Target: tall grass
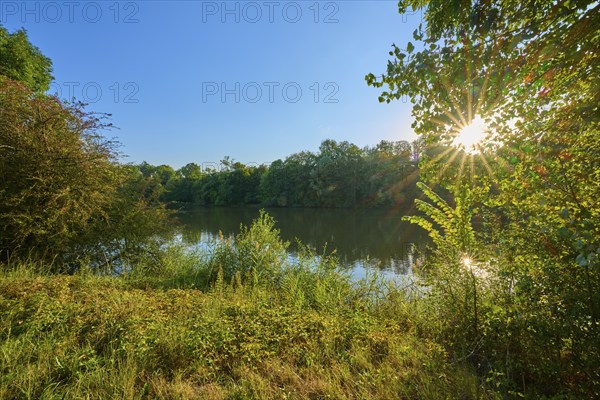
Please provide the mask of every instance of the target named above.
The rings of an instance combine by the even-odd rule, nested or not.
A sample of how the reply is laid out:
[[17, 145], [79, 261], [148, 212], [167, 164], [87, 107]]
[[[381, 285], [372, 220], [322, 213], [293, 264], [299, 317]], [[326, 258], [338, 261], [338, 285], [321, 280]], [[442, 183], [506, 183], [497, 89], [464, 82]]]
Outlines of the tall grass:
[[[73, 276], [54, 277], [5, 277], [0, 280], [0, 370], [0, 398], [205, 398], [474, 398], [478, 383], [474, 376], [448, 363], [444, 349], [434, 342], [416, 335], [408, 312], [394, 317], [390, 311], [391, 305], [373, 314], [358, 297], [346, 298], [351, 290], [325, 291], [313, 287], [276, 290], [239, 279], [229, 283], [218, 280], [207, 293], [196, 289], [138, 290], [123, 279]], [[284, 282], [301, 280], [296, 270]]]
[[420, 303], [407, 298], [403, 291], [374, 276], [360, 282], [353, 282], [332, 257], [317, 257], [309, 248], [302, 248], [294, 263], [284, 257], [286, 244], [281, 241], [271, 218], [264, 214], [250, 228], [242, 229], [234, 242], [218, 241], [206, 252], [197, 253], [176, 244], [164, 250], [159, 259], [143, 260], [121, 276], [101, 276], [84, 272], [69, 276], [42, 275], [24, 265], [4, 272], [0, 278], [0, 399], [76, 398], [167, 399], [205, 398], [210, 399], [308, 399], [317, 398], [382, 399], [493, 398], [470, 369], [449, 362], [445, 349], [429, 337], [420, 322]]

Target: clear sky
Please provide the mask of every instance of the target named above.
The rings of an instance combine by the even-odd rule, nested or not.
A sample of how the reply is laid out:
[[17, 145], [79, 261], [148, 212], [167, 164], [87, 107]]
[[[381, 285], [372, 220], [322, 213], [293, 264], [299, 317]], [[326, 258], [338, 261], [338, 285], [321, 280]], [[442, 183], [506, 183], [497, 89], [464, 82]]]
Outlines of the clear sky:
[[23, 27], [28, 31], [31, 41], [53, 60], [55, 81], [50, 91], [89, 102], [91, 110], [112, 113], [112, 121], [119, 129], [109, 133], [122, 143], [121, 151], [129, 156], [125, 161], [181, 166], [191, 161], [199, 164], [218, 162], [227, 154], [236, 161], [259, 163], [268, 162], [302, 150], [316, 150], [323, 139], [347, 140], [360, 146], [373, 145], [382, 140], [411, 140], [415, 138], [411, 129], [410, 102], [400, 101], [387, 105], [377, 103], [378, 90], [367, 86], [364, 80], [366, 73], [384, 73], [392, 42], [404, 47], [421, 21], [420, 13], [404, 17], [397, 13], [397, 1], [131, 1], [0, 1], [0, 22], [10, 31]]

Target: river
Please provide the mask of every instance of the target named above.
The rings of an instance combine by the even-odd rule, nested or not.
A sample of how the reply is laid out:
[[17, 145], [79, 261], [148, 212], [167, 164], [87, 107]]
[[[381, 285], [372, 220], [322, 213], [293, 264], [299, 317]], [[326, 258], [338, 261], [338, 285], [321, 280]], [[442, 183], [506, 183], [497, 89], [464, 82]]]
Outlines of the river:
[[[419, 227], [401, 220], [403, 213], [395, 210], [351, 209], [325, 209], [267, 208], [266, 210], [276, 221], [276, 226], [280, 231], [281, 238], [291, 243], [288, 252], [291, 258], [296, 254], [295, 238], [319, 251], [326, 247], [328, 252], [335, 250], [341, 264], [352, 271], [354, 278], [362, 278], [368, 269], [377, 268], [386, 276], [407, 276], [412, 274], [412, 267], [427, 242], [427, 234]], [[220, 231], [227, 237], [239, 233], [240, 224], [249, 225], [259, 214], [259, 210], [254, 208], [242, 208], [217, 207], [213, 208], [191, 208], [180, 214], [180, 219], [184, 226], [184, 238], [192, 244], [201, 244], [215, 239]]]

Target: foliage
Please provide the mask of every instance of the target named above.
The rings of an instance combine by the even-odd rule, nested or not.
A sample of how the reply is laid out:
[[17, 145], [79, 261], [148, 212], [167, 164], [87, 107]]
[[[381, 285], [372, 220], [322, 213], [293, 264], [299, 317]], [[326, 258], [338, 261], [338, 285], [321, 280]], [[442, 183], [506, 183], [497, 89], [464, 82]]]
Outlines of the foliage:
[[424, 318], [437, 339], [453, 350], [451, 356], [457, 361], [468, 359], [480, 365], [486, 359], [481, 354], [482, 340], [486, 339], [482, 332], [484, 320], [481, 316], [486, 314], [491, 308], [498, 278], [497, 272], [490, 264], [490, 260], [496, 260], [483, 252], [484, 246], [477, 241], [475, 229], [472, 225], [472, 193], [468, 187], [457, 188], [457, 195], [454, 207], [423, 183], [419, 181], [418, 186], [432, 203], [416, 200], [416, 208], [424, 214], [404, 217], [403, 219], [419, 225], [429, 232], [435, 246], [426, 265], [421, 272], [423, 276], [420, 284], [426, 288], [426, 314]]
[[433, 223], [421, 215], [406, 216], [402, 219], [417, 224], [427, 231], [437, 247], [452, 248], [454, 249], [453, 253], [459, 255], [470, 254], [472, 250], [476, 247], [475, 240], [475, 233], [471, 223], [472, 216], [471, 203], [471, 194], [469, 188], [463, 188], [459, 196], [455, 198], [456, 204], [454, 208], [445, 200], [437, 194], [423, 182], [418, 182], [417, 185], [423, 192], [434, 204], [431, 204], [419, 199], [415, 200], [416, 208], [431, 218]]
[[235, 241], [219, 239], [212, 247], [212, 256], [210, 264], [211, 278], [215, 278], [217, 273], [221, 273], [221, 278], [229, 281], [238, 274], [244, 277], [250, 276], [254, 279], [265, 282], [276, 280], [280, 274], [286, 260], [286, 250], [290, 244], [281, 240], [273, 218], [261, 209], [260, 216], [248, 227], [240, 225], [240, 233], [236, 236]]
[[[280, 288], [238, 278], [228, 284], [218, 280], [207, 293], [194, 289], [138, 289], [140, 283], [121, 277], [100, 277], [82, 274], [74, 276], [32, 276], [23, 272], [3, 275], [0, 279], [0, 395], [3, 399], [64, 397], [115, 398], [285, 398], [294, 399], [317, 398], [381, 399], [398, 398], [497, 398], [493, 392], [482, 387], [470, 371], [447, 363], [445, 350], [429, 338], [418, 336], [412, 329], [417, 316], [398, 291], [375, 304], [361, 296], [365, 288], [347, 286], [344, 279], [331, 271], [324, 275], [295, 270]], [[303, 284], [291, 289], [292, 277]], [[300, 296], [314, 301], [290, 301]]]
[[130, 262], [149, 252], [155, 253], [159, 250], [158, 235], [165, 231], [165, 213], [158, 201], [157, 191], [130, 166], [119, 164], [117, 160], [116, 143], [103, 137], [101, 133], [112, 125], [105, 123], [106, 115], [88, 113], [82, 103], [69, 104], [44, 94], [51, 80], [52, 62], [30, 43], [24, 30], [10, 34], [0, 26], [0, 262], [25, 260], [49, 262], [56, 270], [73, 271], [84, 265], [115, 270], [121, 268], [126, 259]]
[[128, 167], [119, 165], [116, 160], [115, 143], [103, 138], [99, 133], [105, 126], [102, 117], [86, 112], [81, 104], [67, 105], [54, 98], [33, 93], [20, 84], [0, 76], [0, 202], [0, 260], [31, 258], [57, 262], [57, 268], [75, 268], [87, 261], [99, 266], [109, 264], [121, 256], [142, 247], [143, 237], [160, 232], [163, 213], [158, 203], [139, 192], [141, 184]]
[[191, 163], [176, 171], [167, 165], [153, 166], [147, 163], [140, 164], [138, 168], [145, 177], [154, 181], [162, 190], [161, 198], [164, 202], [183, 203], [192, 203], [205, 206], [244, 205], [262, 205], [284, 207], [376, 207], [407, 206], [416, 195], [415, 183], [419, 174], [417, 162], [425, 150], [419, 140], [413, 143], [382, 141], [374, 147], [361, 149], [352, 143], [324, 140], [317, 153], [307, 152], [294, 153], [284, 160], [276, 160], [268, 166], [254, 166], [232, 161], [227, 156], [221, 162], [220, 169], [202, 171], [197, 164]]
[[52, 80], [54, 79], [52, 75], [52, 64], [51, 60], [42, 54], [40, 50], [29, 42], [27, 34], [25, 30], [19, 30], [13, 33], [10, 33], [0, 25], [0, 76], [4, 76], [9, 79], [23, 83], [31, 90], [38, 93], [43, 93], [47, 91]]
[[[408, 94], [414, 104], [415, 130], [439, 150], [421, 162], [422, 177], [437, 188], [450, 191], [458, 199], [466, 186], [471, 194], [469, 211], [478, 223], [470, 256], [476, 264], [496, 272], [484, 282], [462, 286], [463, 275], [450, 273], [462, 264], [451, 250], [455, 244], [439, 242], [436, 254], [430, 261], [430, 270], [438, 270], [444, 279], [434, 282], [430, 304], [446, 327], [457, 326], [453, 333], [441, 328], [445, 344], [460, 357], [471, 358], [482, 375], [497, 383], [505, 393], [554, 396], [596, 397], [600, 395], [600, 324], [599, 320], [600, 252], [600, 187], [598, 182], [600, 145], [599, 118], [600, 74], [598, 56], [600, 22], [599, 3], [591, 1], [553, 2], [471, 1], [399, 1], [399, 11], [425, 7], [425, 25], [413, 32], [414, 43], [393, 47], [386, 74], [379, 78], [369, 73], [367, 82], [376, 87], [386, 87], [379, 100], [388, 102]], [[487, 121], [492, 134], [480, 155], [468, 155], [447, 147], [457, 130], [475, 118], [479, 114]], [[467, 319], [460, 298], [478, 299], [478, 320]], [[445, 210], [422, 205], [421, 209], [436, 221], [443, 221]], [[460, 222], [463, 231], [456, 239], [470, 241], [470, 219]], [[463, 166], [471, 164], [470, 175]]]

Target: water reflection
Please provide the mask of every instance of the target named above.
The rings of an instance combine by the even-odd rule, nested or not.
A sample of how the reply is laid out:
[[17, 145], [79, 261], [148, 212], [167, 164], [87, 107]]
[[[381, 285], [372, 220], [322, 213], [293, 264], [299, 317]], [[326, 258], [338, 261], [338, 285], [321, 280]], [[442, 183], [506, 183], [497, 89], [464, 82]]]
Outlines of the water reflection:
[[[290, 257], [294, 255], [296, 249], [295, 238], [319, 251], [326, 247], [328, 252], [334, 249], [342, 264], [353, 270], [354, 275], [364, 275], [364, 268], [375, 267], [387, 273], [403, 275], [410, 274], [410, 269], [419, 253], [424, 247], [428, 237], [422, 229], [414, 225], [401, 221], [402, 213], [398, 211], [330, 209], [279, 209], [265, 210], [277, 220], [277, 227], [281, 232], [281, 238], [290, 242]], [[217, 237], [220, 230], [225, 237], [237, 234], [241, 224], [248, 225], [259, 216], [259, 210], [250, 208], [199, 208], [188, 210], [180, 215], [184, 228], [183, 238], [187, 243], [198, 244], [209, 242]]]

